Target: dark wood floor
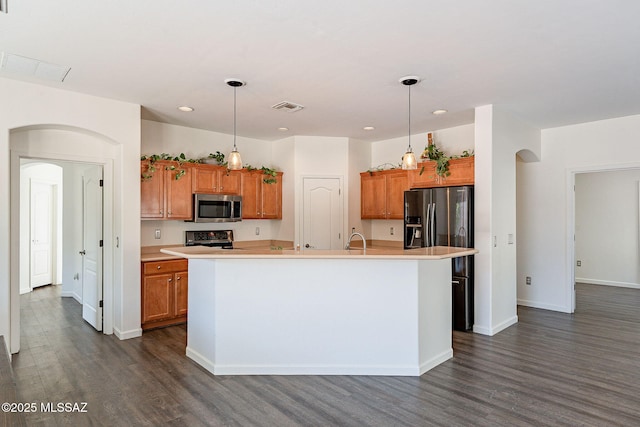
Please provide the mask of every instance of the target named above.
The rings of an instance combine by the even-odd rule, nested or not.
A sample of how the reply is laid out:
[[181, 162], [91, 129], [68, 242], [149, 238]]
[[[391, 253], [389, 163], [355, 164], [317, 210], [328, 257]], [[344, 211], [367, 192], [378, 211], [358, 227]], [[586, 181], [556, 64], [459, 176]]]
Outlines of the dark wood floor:
[[47, 287], [22, 296], [22, 351], [12, 358], [20, 402], [87, 402], [87, 413], [43, 413], [25, 414], [28, 425], [85, 425], [128, 426], [135, 425], [336, 426], [514, 426], [527, 425], [640, 426], [640, 291], [580, 284], [578, 291], [577, 312], [572, 315], [522, 307], [518, 311], [520, 322], [493, 337], [454, 332], [454, 357], [421, 377], [297, 376], [236, 376], [214, 377], [184, 356], [186, 329], [180, 326], [146, 332], [141, 338], [123, 341], [96, 332], [81, 320], [81, 306], [71, 299], [59, 297], [59, 288]]

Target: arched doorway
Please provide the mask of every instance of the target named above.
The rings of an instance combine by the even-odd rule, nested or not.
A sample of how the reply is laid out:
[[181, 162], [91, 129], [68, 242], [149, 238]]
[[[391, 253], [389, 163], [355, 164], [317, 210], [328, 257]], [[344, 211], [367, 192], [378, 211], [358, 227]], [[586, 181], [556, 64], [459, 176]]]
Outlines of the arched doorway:
[[[100, 165], [104, 172], [104, 261], [103, 279], [104, 287], [103, 304], [104, 314], [103, 333], [108, 334], [113, 333], [113, 302], [114, 272], [115, 266], [113, 254], [114, 241], [113, 234], [115, 220], [113, 214], [114, 195], [113, 176], [114, 163], [119, 155], [118, 144], [103, 136], [82, 129], [64, 126], [31, 126], [11, 130], [9, 144], [10, 152], [10, 166], [11, 208], [10, 217], [11, 229], [20, 230], [20, 163], [26, 159], [37, 159], [43, 162], [71, 162], [82, 164]], [[23, 280], [24, 269], [14, 268], [11, 272], [10, 302], [11, 324], [11, 353], [18, 352], [20, 347], [20, 306], [19, 302], [20, 284]], [[18, 233], [12, 233], [10, 255], [12, 265], [21, 265], [24, 245]]]

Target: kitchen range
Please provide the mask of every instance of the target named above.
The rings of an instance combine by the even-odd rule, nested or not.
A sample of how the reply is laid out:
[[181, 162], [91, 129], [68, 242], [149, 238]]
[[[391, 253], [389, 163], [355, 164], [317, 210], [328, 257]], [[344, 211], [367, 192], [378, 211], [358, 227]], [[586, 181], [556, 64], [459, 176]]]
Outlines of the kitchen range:
[[233, 249], [233, 230], [198, 230], [194, 231], [185, 231], [185, 246], [205, 246], [213, 248], [226, 249]]

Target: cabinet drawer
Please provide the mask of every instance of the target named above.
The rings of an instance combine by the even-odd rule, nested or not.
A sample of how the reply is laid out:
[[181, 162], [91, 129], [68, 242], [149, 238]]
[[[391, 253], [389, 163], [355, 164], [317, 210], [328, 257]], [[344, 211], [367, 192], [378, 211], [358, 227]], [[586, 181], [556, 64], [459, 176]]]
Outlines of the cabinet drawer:
[[162, 273], [166, 273], [182, 271], [188, 271], [188, 262], [185, 258], [180, 260], [160, 261], [152, 261], [143, 263], [143, 275], [150, 275]]

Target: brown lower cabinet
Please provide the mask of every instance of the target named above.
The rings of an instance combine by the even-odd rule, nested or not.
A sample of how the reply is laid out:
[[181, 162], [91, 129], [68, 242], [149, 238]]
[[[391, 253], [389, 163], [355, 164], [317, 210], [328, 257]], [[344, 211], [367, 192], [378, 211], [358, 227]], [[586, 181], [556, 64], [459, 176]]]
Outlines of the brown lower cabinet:
[[142, 262], [141, 300], [142, 316], [142, 329], [145, 330], [157, 327], [166, 326], [183, 323], [187, 321], [188, 267], [188, 261], [184, 259], [179, 260], [157, 261]]

